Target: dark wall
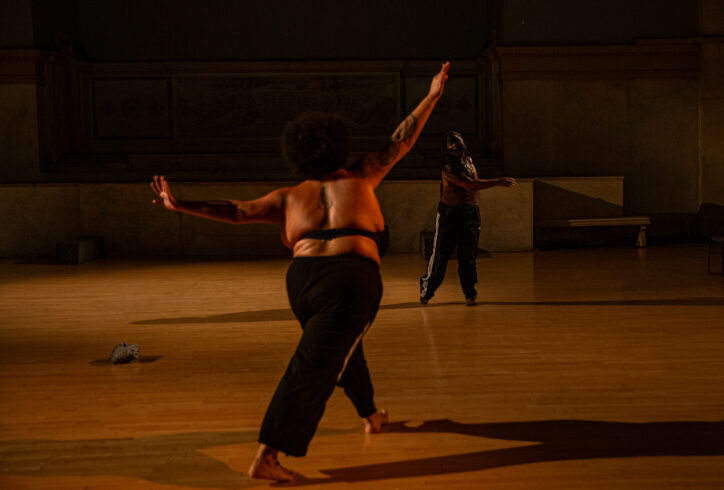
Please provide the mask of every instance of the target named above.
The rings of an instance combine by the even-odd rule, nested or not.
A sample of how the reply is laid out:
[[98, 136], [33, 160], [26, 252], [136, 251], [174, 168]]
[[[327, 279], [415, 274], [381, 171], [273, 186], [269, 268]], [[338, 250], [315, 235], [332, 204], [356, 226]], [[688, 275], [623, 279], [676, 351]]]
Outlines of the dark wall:
[[90, 59], [102, 61], [179, 60], [275, 60], [468, 59], [480, 57], [492, 30], [496, 31], [499, 45], [597, 44], [628, 44], [641, 37], [670, 38], [696, 36], [698, 28], [699, 2], [695, 0], [489, 0], [453, 0], [443, 3], [431, 0], [344, 2], [332, 0], [277, 0], [269, 3], [259, 0], [219, 0], [208, 2], [200, 0], [162, 0], [151, 2], [140, 0], [73, 0], [67, 4], [77, 3], [78, 27], [75, 35]]
[[73, 38], [77, 37], [78, 30], [78, 0], [32, 0], [34, 39], [35, 47], [42, 49], [47, 49], [52, 50], [58, 47], [57, 37], [59, 33]]
[[429, 0], [420, 0], [351, 2], [335, 0], [217, 0], [213, 1], [189, 0], [163, 0], [151, 2], [144, 0], [106, 1], [78, 0], [80, 27], [77, 37], [91, 60], [102, 61], [179, 60], [333, 60], [474, 58], [480, 56], [485, 46], [489, 28], [488, 11], [491, 1], [451, 0], [445, 3]]
[[2, 0], [0, 3], [0, 48], [11, 49], [33, 48], [33, 34], [32, 11], [30, 0]]
[[[371, 0], [364, 2], [323, 0], [0, 0], [0, 21], [0, 47], [55, 49], [60, 33], [74, 39], [79, 57], [103, 63], [77, 66], [92, 66], [99, 78], [116, 78], [140, 88], [138, 94], [124, 85], [117, 107], [151, 93], [151, 106], [176, 111], [185, 108], [170, 103], [191, 75], [230, 75], [213, 81], [222, 112], [237, 110], [231, 101], [246, 76], [255, 83], [269, 81], [258, 76], [274, 70], [258, 68], [258, 73], [247, 73], [247, 67], [232, 73], [222, 73], [230, 68], [205, 62], [217, 60], [268, 61], [282, 73], [287, 65], [275, 61], [320, 61], [328, 72], [342, 76], [365, 71], [354, 67], [377, 59], [396, 67], [377, 70], [401, 73], [390, 92], [398, 105], [391, 108], [399, 118], [420, 95], [413, 85], [428, 83], [421, 70], [411, 74], [409, 60], [430, 60], [430, 67], [444, 59], [456, 61], [457, 70], [464, 62], [473, 67], [449, 84], [448, 96], [435, 114], [468, 112], [468, 134], [478, 135], [481, 154], [498, 156], [489, 149], [500, 147], [500, 132], [495, 132], [494, 91], [483, 77], [492, 72], [475, 60], [482, 56], [493, 32], [499, 45], [630, 43], [641, 37], [695, 36], [701, 0], [451, 0], [445, 3], [429, 0]], [[114, 141], [102, 147], [85, 144], [101, 113], [89, 106], [90, 94], [103, 95], [93, 84], [61, 90], [74, 79], [70, 61], [59, 68], [37, 111], [40, 126], [64, 145], [40, 138], [36, 143], [42, 154], [52, 147], [60, 157], [27, 172], [34, 176], [39, 169], [89, 165], [87, 161], [106, 163], [111, 167], [129, 156], [165, 153], [252, 154], [248, 147], [236, 146], [233, 138], [225, 147], [220, 134], [205, 135], [204, 147], [176, 147], [167, 133], [185, 129], [166, 122], [174, 117], [165, 113], [160, 136], [155, 119], [147, 114], [127, 125], [138, 138], [145, 138], [144, 128], [168, 141], [166, 147], [144, 139], [142, 148], [124, 144], [132, 137], [111, 131], [100, 135]], [[121, 64], [116, 62], [197, 61], [171, 83], [164, 63]], [[65, 112], [72, 124], [61, 125], [48, 122], [49, 115], [61, 119], [59, 107], [68, 107], [71, 99], [78, 104]], [[344, 101], [350, 106], [369, 107], [369, 99], [355, 94]], [[453, 105], [454, 83], [461, 83], [465, 97]], [[217, 178], [219, 172], [200, 164], [192, 170]], [[445, 123], [457, 128], [466, 125], [452, 117]], [[97, 179], [110, 178], [100, 164]], [[24, 146], [11, 139], [7, 147]], [[56, 148], [72, 147], [67, 155]], [[268, 97], [284, 104], [283, 97]], [[16, 164], [29, 167], [28, 161]]]
[[3, 0], [0, 4], [0, 48], [54, 48], [56, 31], [76, 38], [81, 53], [96, 61], [203, 60], [470, 59], [480, 56], [492, 31], [496, 31], [498, 43], [506, 45], [627, 44], [641, 37], [666, 38], [689, 37], [697, 35], [700, 0], [453, 0], [443, 3], [431, 0], [344, 2], [332, 0], [210, 0], [105, 0]]
[[698, 29], [699, 2], [695, 0], [549, 0], [545, 1], [525, 0], [502, 0], [503, 22], [502, 40], [505, 45], [558, 45], [581, 44], [629, 44], [638, 38], [675, 38], [696, 36]]

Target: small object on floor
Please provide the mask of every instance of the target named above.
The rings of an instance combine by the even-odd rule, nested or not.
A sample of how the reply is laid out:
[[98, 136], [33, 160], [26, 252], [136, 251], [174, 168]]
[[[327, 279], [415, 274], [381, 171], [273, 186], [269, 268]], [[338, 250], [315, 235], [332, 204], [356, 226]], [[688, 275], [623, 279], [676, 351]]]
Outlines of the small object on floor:
[[60, 264], [81, 264], [92, 260], [103, 255], [104, 251], [104, 242], [103, 237], [97, 236], [84, 236], [77, 240], [62, 241], [56, 245], [56, 261]]
[[117, 345], [113, 350], [110, 356], [111, 364], [118, 364], [129, 363], [136, 360], [140, 357], [140, 353], [137, 344], [128, 344], [124, 342]]
[[470, 298], [466, 298], [465, 302], [467, 306], [476, 306], [476, 298], [472, 297], [468, 297]]

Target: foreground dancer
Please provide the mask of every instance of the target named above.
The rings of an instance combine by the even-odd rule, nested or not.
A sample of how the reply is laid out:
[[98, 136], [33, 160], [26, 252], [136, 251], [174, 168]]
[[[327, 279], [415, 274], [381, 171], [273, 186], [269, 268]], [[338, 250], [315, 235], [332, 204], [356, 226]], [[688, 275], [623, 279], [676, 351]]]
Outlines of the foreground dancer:
[[282, 224], [282, 240], [294, 253], [287, 275], [287, 289], [291, 307], [303, 330], [298, 346], [268, 407], [259, 436], [260, 447], [248, 473], [255, 478], [282, 481], [294, 480], [299, 474], [278, 464], [278, 452], [303, 457], [322, 416], [326, 402], [337, 384], [342, 387], [364, 421], [366, 433], [379, 432], [388, 419], [387, 413], [375, 407], [371, 380], [363, 353], [361, 340], [376, 315], [382, 293], [379, 263], [388, 242], [387, 230], [374, 190], [395, 164], [411, 149], [443, 91], [450, 63], [445, 63], [432, 80], [428, 94], [394, 132], [389, 143], [380, 151], [368, 154], [352, 164], [347, 162], [348, 138], [345, 124], [338, 117], [316, 113], [305, 114], [286, 125], [282, 139], [282, 148], [288, 164], [304, 181], [295, 187], [283, 188], [252, 201], [180, 201], [174, 198], [164, 177], [156, 176], [150, 186], [159, 197], [153, 202], [171, 210], [231, 223], [265, 222]]
[[444, 136], [441, 195], [436, 217], [436, 225], [432, 253], [430, 257], [426, 274], [420, 278], [420, 303], [427, 304], [443, 281], [448, 260], [457, 247], [459, 278], [468, 306], [475, 306], [477, 294], [475, 287], [477, 280], [477, 253], [481, 221], [477, 191], [497, 186], [513, 187], [516, 183], [515, 179], [505, 177], [497, 179], [478, 179], [477, 173], [462, 136], [458, 132], [451, 131]]

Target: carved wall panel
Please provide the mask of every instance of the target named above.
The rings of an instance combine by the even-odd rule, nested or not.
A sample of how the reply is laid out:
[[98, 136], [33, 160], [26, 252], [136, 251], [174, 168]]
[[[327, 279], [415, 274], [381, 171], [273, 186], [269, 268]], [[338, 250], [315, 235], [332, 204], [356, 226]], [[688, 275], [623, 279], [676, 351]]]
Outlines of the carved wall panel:
[[[451, 77], [446, 84], [444, 94], [439, 101], [425, 128], [425, 134], [442, 134], [450, 130], [457, 131], [464, 135], [478, 135], [480, 111], [478, 96], [479, 92], [479, 80], [477, 76], [458, 76], [455, 78]], [[411, 112], [419, 101], [427, 94], [430, 84], [430, 77], [409, 77], [405, 79], [406, 89], [406, 113]]]
[[166, 138], [171, 136], [169, 106], [169, 80], [165, 78], [95, 78], [93, 84], [94, 137], [99, 138]]
[[[108, 168], [118, 169], [113, 179], [134, 179], [161, 168], [189, 179], [257, 179], [277, 178], [288, 173], [281, 157], [279, 140], [285, 123], [306, 111], [321, 111], [341, 114], [349, 123], [353, 152], [357, 154], [378, 149], [401, 121], [428, 92], [431, 77], [440, 64], [425, 61], [321, 62], [253, 62], [89, 63], [79, 67], [78, 145], [79, 153], [67, 161], [79, 165], [95, 165], [96, 161], [112, 162]], [[471, 149], [479, 155], [491, 145], [485, 141], [484, 121], [486, 110], [485, 82], [480, 75], [485, 61], [456, 61], [455, 72], [426, 129], [415, 148], [396, 168], [390, 178], [429, 178], [432, 171], [428, 161], [439, 159], [439, 134], [452, 128], [463, 132]], [[180, 166], [179, 154], [187, 157]]]
[[305, 111], [320, 111], [338, 113], [350, 121], [353, 134], [361, 136], [378, 136], [388, 134], [395, 126], [399, 117], [399, 82], [396, 74], [368, 76], [360, 75], [325, 75], [301, 74], [288, 76], [186, 75], [180, 76], [175, 80], [177, 113], [175, 117], [178, 137], [189, 138], [278, 139], [286, 122]]

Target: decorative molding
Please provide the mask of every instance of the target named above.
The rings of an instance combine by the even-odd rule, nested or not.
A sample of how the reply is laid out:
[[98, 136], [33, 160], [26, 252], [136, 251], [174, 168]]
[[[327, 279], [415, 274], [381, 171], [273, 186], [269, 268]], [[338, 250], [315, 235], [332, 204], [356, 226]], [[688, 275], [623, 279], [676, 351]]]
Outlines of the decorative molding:
[[[475, 137], [481, 135], [481, 119], [484, 112], [480, 102], [480, 74], [470, 75], [459, 74], [446, 82], [444, 96], [438, 102], [435, 108], [434, 117], [431, 117], [425, 128], [425, 134], [443, 135], [447, 131], [453, 129], [466, 136], [471, 136]], [[404, 113], [410, 113], [429, 90], [430, 79], [428, 76], [409, 76], [404, 78], [406, 104]]]
[[175, 123], [178, 138], [206, 138], [271, 139], [277, 141], [285, 123], [302, 112], [311, 110], [338, 113], [347, 118], [353, 125], [355, 134], [372, 137], [385, 136], [389, 130], [395, 126], [399, 118], [399, 75], [395, 73], [363, 74], [301, 73], [285, 75], [202, 75], [182, 75], [174, 77]]
[[[104, 63], [92, 63], [90, 76], [157, 76], [161, 75], [238, 74], [258, 76], [319, 73], [338, 74], [348, 74], [403, 73], [407, 75], [417, 74], [431, 77], [440, 67], [441, 61], [413, 61], [391, 60], [389, 61], [296, 61], [292, 62], [276, 61], [227, 61], [170, 62]], [[478, 69], [477, 60], [457, 60], [453, 62], [455, 73], [460, 74], [476, 73]]]
[[[234, 153], [257, 154], [279, 152], [279, 137], [286, 122], [304, 111], [315, 110], [340, 113], [351, 122], [355, 148], [366, 151], [378, 148], [399, 122], [427, 92], [431, 76], [439, 69], [440, 63], [427, 61], [315, 61], [311, 62], [186, 62], [88, 63], [79, 73], [80, 101], [90, 104], [81, 108], [86, 113], [80, 146], [93, 152], [127, 154], [162, 153]], [[425, 133], [433, 136], [446, 130], [450, 120], [469, 136], [472, 149], [484, 147], [481, 119], [485, 116], [481, 92], [481, 66], [486, 60], [455, 61], [456, 78], [446, 86], [446, 96], [431, 119]], [[157, 118], [132, 124], [139, 111], [149, 114], [150, 107], [160, 108]], [[439, 142], [427, 137], [430, 147], [437, 151]], [[417, 151], [424, 151], [427, 143], [422, 141]], [[134, 108], [124, 116], [121, 108]]]
[[561, 176], [559, 177], [553, 176], [551, 177], [535, 177], [536, 181], [547, 183], [551, 182], [566, 181], [596, 182], [605, 181], [622, 181], [626, 178], [623, 176]]
[[171, 136], [169, 106], [169, 80], [165, 78], [139, 78], [93, 78], [94, 136], [98, 138], [167, 138]]
[[39, 169], [44, 170], [52, 169], [68, 152], [71, 146], [72, 132], [76, 125], [74, 100], [75, 94], [73, 63], [72, 53], [65, 51], [26, 50], [0, 50], [0, 84], [19, 84], [35, 86], [36, 92], [39, 159]]
[[639, 78], [658, 79], [697, 79], [699, 75], [699, 44], [691, 41], [679, 42], [658, 42], [647, 41], [631, 46], [561, 46], [539, 47], [500, 47], [496, 49], [496, 54], [500, 61], [502, 80], [593, 79], [635, 79]]
[[45, 82], [46, 72], [46, 66], [53, 54], [52, 52], [40, 50], [26, 49], [28, 50], [0, 50], [0, 83], [5, 84], [41, 84]]

